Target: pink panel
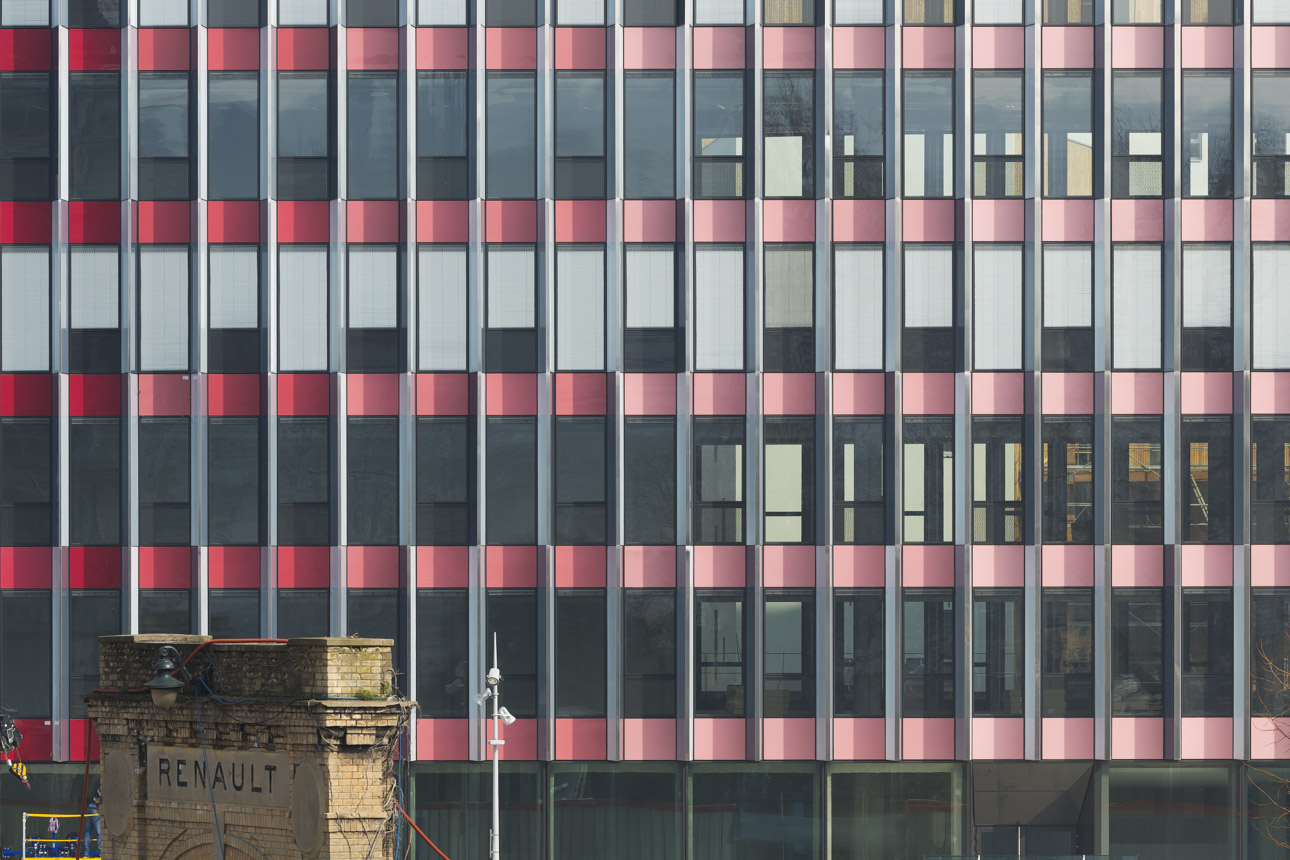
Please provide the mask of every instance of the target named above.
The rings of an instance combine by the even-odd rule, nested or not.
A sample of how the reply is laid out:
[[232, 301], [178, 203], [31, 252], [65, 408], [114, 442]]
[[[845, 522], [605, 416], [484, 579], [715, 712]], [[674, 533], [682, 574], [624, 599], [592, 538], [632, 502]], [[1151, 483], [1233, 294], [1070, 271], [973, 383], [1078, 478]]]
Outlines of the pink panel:
[[210, 201], [207, 205], [208, 215], [207, 229], [209, 241], [213, 243], [255, 243], [259, 242], [261, 217], [259, 201]]
[[901, 548], [902, 556], [902, 584], [906, 587], [952, 587], [955, 583], [955, 546], [940, 546], [906, 545]]
[[737, 200], [695, 200], [693, 204], [694, 238], [696, 242], [743, 242], [745, 237], [745, 202]]
[[416, 574], [417, 586], [421, 588], [467, 588], [469, 583], [469, 548], [462, 546], [417, 546], [416, 551]]
[[1090, 718], [1043, 718], [1041, 730], [1042, 734], [1041, 749], [1043, 760], [1088, 760], [1094, 757], [1095, 747], [1094, 720]]
[[485, 204], [485, 242], [496, 242], [532, 243], [538, 240], [538, 211], [536, 201], [523, 201], [487, 200]]
[[347, 379], [347, 414], [352, 415], [390, 416], [399, 414], [399, 398], [400, 378], [399, 374], [348, 374]]
[[472, 390], [470, 376], [464, 373], [424, 373], [416, 375], [416, 409], [418, 415], [469, 415], [472, 410], [471, 398]]
[[329, 374], [317, 373], [280, 373], [277, 378], [277, 399], [280, 415], [304, 415], [325, 416], [331, 413], [332, 394], [331, 387], [332, 378]]
[[[76, 719], [67, 720], [69, 735], [69, 758], [73, 761], [84, 761], [87, 757], [93, 762], [100, 761], [101, 756], [99, 738], [92, 721]], [[28, 730], [21, 720], [14, 720], [25, 737]], [[87, 723], [89, 732], [89, 743], [88, 756], [85, 748]]]
[[[15, 718], [15, 725], [23, 737], [23, 755], [29, 761], [43, 761], [52, 759], [52, 731], [51, 720]], [[83, 726], [74, 742], [83, 746], [84, 731]], [[75, 720], [78, 725], [83, 721]]]
[[[116, 547], [70, 547], [68, 551], [68, 583], [71, 588], [88, 588], [119, 589], [121, 581], [121, 550]], [[15, 553], [13, 558], [21, 559], [26, 563], [28, 556]], [[36, 558], [33, 547], [32, 559]], [[44, 548], [40, 548], [44, 552], [48, 553]]]
[[763, 742], [763, 755], [766, 760], [814, 760], [816, 756], [815, 751], [815, 718], [771, 718], [767, 717], [762, 720]]
[[1094, 29], [1083, 26], [1043, 26], [1042, 31], [1042, 55], [1044, 67], [1055, 69], [1083, 69], [1095, 67], [1094, 38]]
[[1157, 545], [1113, 545], [1111, 552], [1111, 584], [1115, 587], [1161, 587], [1164, 582], [1164, 547]]
[[833, 755], [836, 760], [880, 760], [885, 758], [885, 721], [881, 718], [844, 718], [840, 717], [833, 720], [834, 737], [833, 742]]
[[469, 240], [469, 204], [465, 201], [423, 201], [416, 201], [416, 233], [418, 242], [444, 242], [463, 243]]
[[902, 754], [905, 759], [914, 760], [953, 760], [955, 756], [954, 718], [902, 718]]
[[1042, 587], [1093, 587], [1095, 575], [1095, 551], [1092, 545], [1075, 545], [1045, 544], [1042, 548]]
[[763, 405], [764, 415], [812, 415], [815, 411], [815, 378], [813, 373], [768, 373], [763, 373]]
[[605, 68], [605, 29], [596, 27], [580, 27], [576, 28], [560, 27], [555, 29], [555, 68], [563, 70], [596, 70]]
[[335, 30], [327, 28], [281, 28], [277, 29], [277, 54], [278, 68], [284, 70], [328, 70], [331, 66], [331, 55]]
[[763, 549], [763, 585], [769, 588], [813, 588], [815, 584], [815, 547], [810, 545], [765, 545]]
[[694, 373], [692, 377], [693, 395], [693, 413], [697, 415], [741, 415], [745, 413], [745, 375], [737, 373]]
[[675, 65], [676, 36], [674, 28], [650, 27], [624, 27], [623, 31], [624, 53], [624, 68], [629, 70], [648, 69], [673, 69]]
[[396, 201], [347, 201], [347, 238], [349, 242], [364, 243], [397, 243], [401, 237], [400, 203]]
[[[1064, 200], [1044, 199], [1042, 207], [1042, 232], [1044, 241], [1093, 241], [1095, 233], [1095, 209], [1093, 200]], [[1090, 28], [1056, 28], [1086, 30]], [[1045, 27], [1045, 33], [1054, 28]]]
[[509, 28], [487, 27], [485, 31], [485, 45], [486, 69], [497, 69], [533, 70], [537, 68], [537, 45], [536, 30], [531, 28]]
[[325, 243], [330, 241], [330, 204], [326, 201], [278, 201], [277, 209], [278, 241], [286, 243]]
[[1250, 583], [1252, 587], [1290, 587], [1290, 545], [1269, 545], [1253, 544], [1251, 548], [1251, 560]]
[[[469, 758], [469, 744], [468, 737], [469, 721], [465, 719], [417, 719], [417, 728], [416, 759], [421, 760], [444, 760], [461, 761]], [[504, 749], [510, 751], [509, 743]]]
[[607, 376], [602, 373], [560, 373], [555, 376], [555, 410], [557, 415], [606, 415], [607, 389]]
[[[1181, 203], [1181, 232], [1183, 241], [1220, 241], [1231, 242], [1233, 237], [1233, 204], [1232, 200], [1184, 199]], [[1184, 35], [1197, 29], [1214, 29], [1206, 28], [1185, 27], [1183, 31]]]
[[1094, 375], [1090, 373], [1063, 373], [1045, 372], [1042, 378], [1041, 400], [1043, 414], [1062, 415], [1092, 414], [1094, 410]]
[[[0, 202], [0, 243], [49, 243], [51, 235], [50, 203], [46, 202]], [[117, 221], [115, 214], [111, 220]]]
[[763, 30], [763, 64], [765, 69], [811, 69], [815, 67], [815, 29], [808, 27], [779, 27], [765, 26]]
[[1181, 759], [1224, 759], [1233, 757], [1233, 719], [1229, 717], [1183, 717], [1181, 721]]
[[[117, 201], [68, 201], [68, 238], [71, 243], [115, 243], [121, 240], [121, 204]], [[39, 224], [36, 229], [46, 238], [42, 240], [48, 242], [49, 229], [43, 224]], [[0, 213], [8, 213], [12, 204], [0, 205]], [[0, 225], [6, 231], [19, 228], [16, 224]], [[88, 30], [78, 30], [72, 32], [96, 32]], [[35, 204], [44, 209], [43, 204]]]
[[[766, 200], [763, 204], [763, 239], [767, 242], [813, 242], [815, 238], [815, 202], [811, 200]], [[810, 33], [814, 30], [807, 29], [801, 31]]]
[[233, 29], [211, 28], [208, 31], [208, 62], [209, 70], [255, 70], [259, 69], [260, 47], [260, 29]]
[[746, 751], [745, 730], [745, 720], [735, 718], [705, 718], [699, 717], [694, 719], [694, 756], [696, 760], [744, 760]]
[[213, 546], [208, 548], [208, 581], [211, 588], [259, 588], [261, 579], [261, 552], [258, 546], [231, 546], [219, 547]]
[[347, 583], [350, 588], [396, 588], [400, 586], [400, 548], [396, 546], [347, 546], [346, 551], [347, 563], [346, 567]]
[[1251, 28], [1251, 55], [1253, 68], [1281, 68], [1290, 66], [1290, 27], [1256, 26]]
[[853, 242], [879, 242], [885, 240], [885, 202], [880, 200], [833, 200], [832, 205], [832, 233], [834, 241]]
[[1117, 372], [1111, 374], [1111, 411], [1116, 414], [1130, 414], [1153, 415], [1161, 414], [1163, 410], [1163, 374], [1154, 372]]
[[279, 588], [327, 588], [330, 582], [330, 549], [326, 547], [279, 547], [277, 553], [277, 583]]
[[833, 410], [835, 415], [879, 415], [885, 412], [888, 380], [885, 373], [840, 373], [833, 374]]
[[185, 416], [190, 414], [191, 382], [188, 374], [138, 374], [139, 414], [143, 416]]
[[398, 28], [348, 28], [346, 33], [347, 43], [347, 67], [352, 70], [390, 70], [399, 68], [400, 44]]
[[[1251, 237], [1253, 241], [1290, 241], [1290, 199], [1264, 199], [1251, 200]], [[1290, 28], [1277, 28], [1289, 31]]]
[[1164, 755], [1164, 720], [1158, 718], [1113, 717], [1111, 731], [1111, 759], [1161, 759]]
[[623, 551], [623, 586], [629, 588], [673, 588], [677, 586], [677, 559], [675, 546], [624, 546]]
[[625, 242], [674, 242], [677, 234], [677, 212], [676, 203], [671, 200], [628, 200], [623, 202], [623, 229]]
[[1015, 717], [976, 717], [972, 719], [971, 752], [972, 759], [999, 760], [1016, 760], [1024, 758], [1024, 719]]
[[606, 204], [599, 200], [557, 200], [555, 206], [556, 242], [604, 243], [606, 234]]
[[835, 588], [881, 587], [885, 586], [885, 550], [883, 546], [837, 545], [832, 548], [833, 584]]
[[486, 546], [485, 551], [486, 577], [486, 587], [508, 587], [531, 588], [537, 585], [538, 549], [532, 546]]
[[52, 585], [52, 563], [50, 547], [1, 547], [0, 552], [0, 589], [49, 589]]
[[1231, 587], [1233, 583], [1233, 547], [1226, 545], [1183, 544], [1180, 549], [1180, 576], [1183, 587]]
[[884, 67], [885, 59], [885, 28], [878, 26], [871, 27], [834, 27], [833, 32], [833, 66], [838, 69], [880, 69]]
[[982, 372], [973, 374], [972, 387], [973, 413], [981, 415], [1024, 415], [1027, 390], [1027, 375], [1022, 373], [1002, 373]]
[[139, 69], [151, 71], [188, 70], [190, 66], [190, 31], [186, 28], [164, 29], [138, 28], [138, 55]]
[[696, 545], [693, 549], [693, 562], [695, 587], [744, 587], [746, 580], [745, 549], [743, 546], [727, 546]]
[[1251, 759], [1290, 759], [1290, 739], [1279, 718], [1255, 717], [1251, 719]]
[[186, 201], [140, 201], [137, 207], [137, 238], [140, 243], [172, 243], [182, 244], [190, 242], [190, 226], [191, 204]]
[[1233, 377], [1231, 373], [1217, 372], [1183, 372], [1181, 376], [1181, 395], [1182, 413], [1187, 414], [1230, 414], [1233, 410]]
[[[503, 760], [516, 760], [531, 761], [537, 758], [538, 721], [534, 719], [518, 719], [510, 726], [501, 726], [500, 738], [506, 742], [503, 748]], [[484, 724], [482, 728], [485, 737], [492, 737], [492, 727], [487, 720], [480, 720]]]
[[1025, 240], [1027, 223], [1026, 212], [1026, 200], [986, 200], [978, 199], [973, 201], [973, 241], [992, 242], [1020, 242]]
[[677, 734], [676, 721], [672, 719], [654, 719], [628, 718], [623, 720], [624, 750], [624, 759], [628, 761], [674, 761], [676, 757], [676, 742]]
[[1112, 240], [1117, 242], [1134, 241], [1154, 242], [1163, 240], [1164, 232], [1163, 225], [1164, 209], [1161, 200], [1115, 199], [1111, 201], [1112, 211]]
[[905, 373], [902, 378], [903, 412], [909, 415], [951, 415], [955, 412], [954, 395], [955, 378], [953, 373]]
[[[956, 240], [958, 216], [957, 203], [953, 200], [935, 200], [907, 199], [903, 202], [902, 223], [905, 241], [916, 242], [950, 242]], [[906, 34], [923, 30], [948, 28], [912, 28], [904, 30]]]
[[904, 68], [912, 69], [955, 68], [955, 29], [950, 27], [907, 27], [902, 30], [903, 46], [902, 60]]
[[469, 28], [449, 27], [418, 27], [414, 29], [416, 44], [416, 61], [418, 69], [429, 70], [463, 70], [469, 68], [470, 42], [469, 37], [473, 31]]
[[139, 547], [138, 580], [140, 588], [175, 589], [189, 589], [193, 584], [192, 548], [179, 546], [180, 547]]
[[557, 546], [554, 551], [555, 561], [555, 583], [558, 588], [604, 588], [606, 584], [606, 549], [602, 546]]
[[1279, 414], [1290, 412], [1290, 372], [1251, 372], [1251, 409], [1253, 414]]
[[980, 69], [1019, 69], [1025, 66], [1024, 27], [996, 27], [980, 26], [973, 28], [973, 67]]
[[1025, 586], [1025, 547], [1018, 545], [982, 545], [972, 545], [972, 582], [974, 587], [1020, 588]]
[[1164, 67], [1164, 27], [1160, 26], [1116, 26], [1112, 28], [1112, 67], [1119, 68], [1157, 69]]
[[666, 373], [624, 373], [623, 377], [624, 393], [624, 415], [676, 415], [676, 375]]
[[694, 69], [743, 69], [745, 65], [745, 30], [741, 27], [693, 27], [693, 48], [692, 65]]
[[486, 384], [486, 415], [535, 415], [537, 410], [537, 378], [535, 374], [519, 373], [488, 374]]
[[1181, 51], [1182, 65], [1187, 68], [1231, 69], [1233, 65], [1233, 44], [1232, 27], [1197, 26], [1181, 27]]

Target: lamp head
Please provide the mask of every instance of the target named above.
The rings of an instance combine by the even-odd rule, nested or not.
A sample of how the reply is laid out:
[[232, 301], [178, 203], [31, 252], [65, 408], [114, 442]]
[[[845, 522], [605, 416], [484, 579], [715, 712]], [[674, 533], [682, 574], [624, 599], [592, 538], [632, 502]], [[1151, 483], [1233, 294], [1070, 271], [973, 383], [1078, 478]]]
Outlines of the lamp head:
[[494, 666], [489, 671], [486, 677], [486, 683], [491, 688], [497, 687], [502, 679], [499, 670]]
[[506, 727], [511, 725], [517, 720], [505, 707], [499, 708], [498, 714]]
[[490, 688], [478, 694], [475, 699], [478, 706], [482, 707], [485, 703], [492, 695], [492, 689]]
[[179, 693], [185, 686], [184, 682], [173, 675], [180, 668], [176, 662], [179, 656], [177, 650], [171, 646], [162, 646], [159, 650], [157, 660], [154, 664], [155, 676], [144, 685], [150, 691], [154, 704], [163, 709], [172, 708], [176, 703]]

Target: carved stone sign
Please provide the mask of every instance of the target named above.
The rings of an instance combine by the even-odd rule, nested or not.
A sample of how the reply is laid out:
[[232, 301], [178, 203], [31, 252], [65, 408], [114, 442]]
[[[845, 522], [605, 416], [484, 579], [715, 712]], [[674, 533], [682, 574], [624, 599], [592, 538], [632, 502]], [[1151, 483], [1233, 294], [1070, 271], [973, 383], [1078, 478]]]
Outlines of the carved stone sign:
[[270, 808], [289, 808], [291, 803], [291, 768], [286, 754], [249, 750], [238, 751], [177, 747], [152, 744], [148, 746], [147, 781], [147, 794], [150, 799], [194, 803], [210, 803], [213, 791], [215, 803]]

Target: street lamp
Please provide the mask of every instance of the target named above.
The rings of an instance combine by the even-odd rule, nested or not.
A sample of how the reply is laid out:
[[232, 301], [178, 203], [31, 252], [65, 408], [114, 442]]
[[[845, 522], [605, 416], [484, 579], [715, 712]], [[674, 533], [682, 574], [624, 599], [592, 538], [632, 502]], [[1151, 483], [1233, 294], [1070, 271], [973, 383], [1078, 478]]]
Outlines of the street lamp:
[[[154, 665], [154, 670], [158, 673], [144, 685], [150, 691], [154, 704], [163, 709], [173, 708], [176, 703], [179, 692], [184, 689], [191, 676], [179, 663], [179, 653], [174, 647], [166, 645], [158, 649], [158, 658]], [[175, 677], [176, 670], [182, 673], [183, 681]]]
[[476, 697], [477, 704], [482, 707], [490, 697], [493, 703], [493, 738], [487, 742], [493, 748], [492, 757], [492, 822], [490, 830], [490, 845], [489, 854], [490, 860], [500, 860], [500, 816], [499, 763], [500, 747], [506, 742], [500, 738], [500, 723], [510, 726], [517, 719], [505, 708], [500, 706], [500, 685], [502, 677], [497, 665], [497, 646], [495, 633], [493, 663], [485, 678], [486, 689]]

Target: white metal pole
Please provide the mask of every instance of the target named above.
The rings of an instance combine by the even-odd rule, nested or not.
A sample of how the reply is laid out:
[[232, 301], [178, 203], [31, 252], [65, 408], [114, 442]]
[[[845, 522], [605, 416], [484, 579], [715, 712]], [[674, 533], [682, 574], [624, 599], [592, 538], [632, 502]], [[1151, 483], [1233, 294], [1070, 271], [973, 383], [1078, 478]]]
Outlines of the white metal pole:
[[[490, 860], [500, 860], [500, 818], [499, 763], [500, 747], [503, 742], [500, 738], [500, 682], [492, 688], [493, 720], [492, 760], [492, 826], [490, 834]], [[494, 634], [494, 654], [493, 669], [497, 670], [497, 638]]]

